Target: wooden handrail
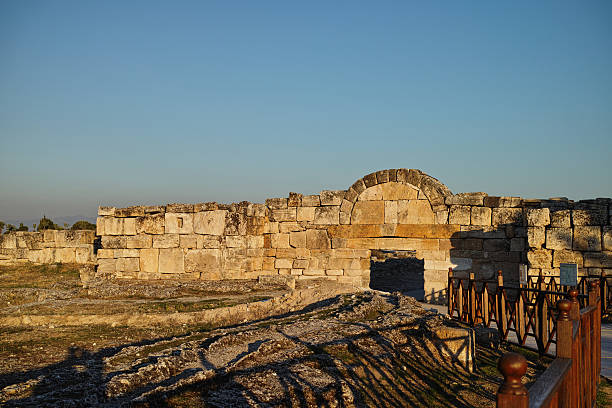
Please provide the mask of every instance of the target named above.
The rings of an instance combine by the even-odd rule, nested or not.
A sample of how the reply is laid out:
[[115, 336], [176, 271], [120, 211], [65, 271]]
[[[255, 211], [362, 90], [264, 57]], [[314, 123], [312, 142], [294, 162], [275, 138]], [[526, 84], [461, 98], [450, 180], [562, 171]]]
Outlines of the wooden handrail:
[[554, 360], [544, 373], [541, 374], [537, 382], [533, 384], [529, 391], [529, 396], [528, 407], [544, 407], [548, 406], [559, 390], [565, 380], [566, 376], [570, 370], [572, 365], [572, 360], [569, 358], [559, 358]]

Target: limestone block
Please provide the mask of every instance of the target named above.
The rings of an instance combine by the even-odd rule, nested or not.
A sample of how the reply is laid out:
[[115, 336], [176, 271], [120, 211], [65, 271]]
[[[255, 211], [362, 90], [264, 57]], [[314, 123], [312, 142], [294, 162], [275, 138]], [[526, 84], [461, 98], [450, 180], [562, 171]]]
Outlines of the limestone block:
[[311, 249], [324, 249], [331, 248], [331, 243], [326, 230], [321, 230], [311, 229], [306, 231], [306, 248]]
[[137, 249], [127, 249], [124, 248], [120, 249], [114, 249], [114, 257], [117, 258], [123, 258], [138, 257], [139, 255], [139, 250]]
[[290, 192], [289, 195], [288, 202], [288, 206], [291, 207], [296, 207], [301, 206], [301, 203], [303, 195], [298, 193]]
[[226, 210], [214, 210], [210, 211], [199, 212], [194, 214], [194, 231], [196, 234], [217, 235], [223, 235], [226, 225], [226, 216], [229, 212]]
[[379, 201], [383, 200], [382, 187], [382, 185], [374, 185], [370, 187], [369, 187], [363, 192], [358, 196], [358, 200], [361, 201]]
[[343, 274], [343, 270], [341, 269], [326, 269], [325, 272], [327, 276], [342, 276]]
[[152, 244], [153, 248], [179, 248], [179, 234], [166, 234], [164, 235], [157, 235], [153, 236], [153, 240]]
[[543, 249], [534, 249], [527, 252], [527, 257], [530, 267], [535, 268], [550, 268], [552, 263], [552, 251]]
[[555, 250], [553, 253], [553, 267], [557, 269], [560, 265], [560, 263], [574, 263], [581, 267], [583, 266], [583, 256], [581, 252], [568, 250]]
[[246, 252], [247, 257], [263, 257], [264, 255], [264, 248], [247, 248], [247, 254]]
[[107, 258], [114, 258], [114, 249], [98, 249], [97, 253], [97, 257], [98, 259]]
[[132, 207], [120, 208], [115, 209], [114, 217], [133, 217], [144, 216], [144, 207], [142, 206], [130, 206]]
[[105, 223], [106, 222], [104, 217], [97, 217], [96, 222], [96, 235], [100, 236], [105, 235], [106, 235], [104, 231]]
[[246, 238], [243, 236], [227, 236], [226, 238], [225, 236], [226, 242], [226, 247], [231, 248], [246, 248]]
[[142, 233], [158, 235], [164, 234], [165, 230], [165, 216], [162, 212], [158, 214], [154, 214], [148, 215], [141, 217], [136, 218], [136, 233], [139, 234], [144, 234]]
[[339, 217], [339, 224], [343, 225], [347, 225], [350, 224], [350, 217], [351, 219], [350, 213], [346, 212], [340, 212]]
[[246, 270], [250, 272], [255, 271], [262, 271], [263, 259], [262, 257], [251, 257], [253, 258], [248, 258], [246, 261]]
[[546, 226], [550, 224], [550, 212], [548, 208], [526, 208], [525, 211], [526, 221], [528, 226]]
[[612, 226], [604, 226], [603, 229], [602, 240], [602, 244], [603, 250], [608, 251], [612, 251]]
[[298, 207], [297, 210], [297, 221], [313, 221], [315, 217], [315, 207]]
[[264, 257], [263, 260], [262, 265], [262, 269], [265, 270], [272, 270], [274, 269], [274, 265], [276, 258], [272, 257]]
[[310, 276], [324, 276], [325, 274], [325, 270], [321, 269], [304, 269], [303, 271], [303, 275]]
[[163, 213], [166, 211], [166, 207], [164, 206], [155, 205], [152, 205], [148, 206], [143, 206], [144, 212], [146, 214], [154, 214]]
[[193, 213], [194, 211], [194, 205], [192, 204], [172, 203], [174, 204], [167, 204], [166, 207], [166, 212], [177, 213]]
[[[56, 235], [57, 231], [55, 230], [44, 230], [43, 233], [43, 240], [44, 242], [48, 242], [55, 243], [56, 239]], [[9, 234], [8, 236], [13, 238], [13, 239], [17, 236], [13, 234]]]
[[[185, 273], [184, 256], [184, 250], [179, 248], [164, 248], [159, 250], [159, 273]], [[189, 250], [190, 252], [195, 251], [206, 251], [204, 250]], [[176, 235], [177, 239], [177, 246], [178, 244], [178, 235]], [[193, 270], [188, 272], [194, 272]]]
[[136, 235], [136, 219], [134, 218], [124, 218], [123, 221], [123, 235]]
[[102, 259], [98, 258], [96, 264], [97, 262], [98, 267], [97, 268], [97, 273], [100, 274], [114, 274], [116, 271], [116, 260], [114, 259]]
[[140, 268], [140, 262], [139, 258], [120, 258], [116, 260], [116, 267], [117, 271], [122, 272], [138, 272]]
[[[34, 263], [43, 263], [44, 256], [42, 248], [41, 250], [32, 250], [28, 251], [28, 261]], [[80, 249], [86, 249], [84, 248], [77, 248]], [[84, 262], [79, 262], [82, 263], [86, 263]], [[0, 259], [2, 259], [1, 256]]]
[[546, 248], [551, 249], [561, 250], [566, 249], [572, 249], [572, 228], [548, 228], [546, 231]]
[[140, 271], [145, 272], [153, 273], [157, 273], [158, 271], [159, 249], [142, 249], [140, 252]]
[[[384, 224], [384, 201], [357, 201], [354, 206], [351, 218], [351, 224]], [[399, 204], [398, 206], [398, 213], [399, 211]]]
[[107, 218], [106, 217], [104, 229], [106, 235], [123, 235], [123, 219], [121, 218], [109, 218], [111, 217]]
[[510, 248], [510, 241], [506, 239], [485, 239], [483, 242], [483, 250], [488, 252], [501, 251], [508, 251]]
[[286, 268], [291, 269], [293, 264], [293, 260], [291, 259], [281, 259], [277, 258], [275, 262], [275, 268], [279, 269], [282, 268]]
[[278, 222], [287, 221], [296, 221], [297, 217], [297, 212], [296, 207], [289, 207], [291, 208], [277, 209], [272, 210], [271, 219]]
[[303, 274], [303, 269], [291, 269], [290, 274], [290, 275], [294, 276], [298, 276]]
[[598, 226], [574, 226], [574, 233], [573, 248], [574, 250], [591, 251], [601, 251], [601, 228]]
[[16, 235], [12, 233], [6, 233], [2, 235], [0, 235], [0, 248], [7, 249], [16, 249], [17, 247], [17, 242]]
[[384, 222], [387, 224], [398, 224], [398, 201], [384, 201]]
[[305, 259], [295, 259], [294, 261], [293, 259], [293, 264], [292, 268], [297, 269], [304, 269], [308, 268], [309, 264], [309, 260]]
[[554, 211], [550, 212], [550, 223], [551, 227], [562, 228], [567, 228], [571, 227], [570, 214], [570, 210], [562, 210], [558, 211]]
[[461, 193], [445, 197], [445, 201], [446, 205], [460, 205], [481, 206], [483, 205], [483, 201], [487, 194], [483, 192], [474, 192], [472, 193]]
[[323, 190], [320, 194], [321, 205], [326, 206], [337, 206], [341, 205], [342, 199], [344, 198], [345, 192], [344, 190]]
[[342, 203], [340, 206], [340, 211], [343, 212], [349, 213], [352, 211], [353, 205], [354, 205], [352, 201], [349, 201], [343, 198]]
[[190, 213], [171, 213], [165, 212], [165, 234], [194, 234], [194, 214]]
[[213, 249], [220, 248], [223, 238], [222, 236], [210, 235], [197, 235], [197, 241], [196, 248], [201, 249], [205, 248], [206, 249]]
[[301, 205], [305, 207], [313, 207], [320, 206], [321, 204], [319, 195], [307, 195], [302, 197], [302, 203]]
[[199, 235], [194, 234], [191, 234], [187, 235], [179, 235], [179, 247], [185, 249], [194, 249], [198, 247], [197, 244], [198, 239]]
[[326, 206], [324, 207], [315, 207], [314, 224], [321, 225], [335, 225], [339, 224], [339, 206]]
[[525, 239], [523, 238], [512, 238], [510, 241], [510, 251], [524, 251], [525, 247]]
[[447, 224], [448, 222], [448, 218], [449, 212], [448, 210], [444, 210], [442, 211], [436, 211], [435, 213], [435, 217], [434, 219], [436, 224]]
[[279, 232], [281, 233], [285, 233], [299, 231], [303, 230], [303, 229], [297, 222], [293, 221], [289, 222], [283, 222], [279, 223]]
[[[261, 217], [266, 217], [267, 207], [263, 204], [250, 203], [247, 208], [247, 214], [248, 216]], [[301, 193], [299, 196], [301, 197]]]
[[572, 218], [574, 226], [595, 225], [603, 225], [607, 224], [607, 219], [608, 217], [606, 212], [601, 210], [591, 209], [588, 210], [584, 209], [577, 209], [572, 211]]
[[517, 225], [521, 226], [524, 225], [523, 212], [522, 208], [492, 208], [492, 225]]
[[277, 234], [271, 234], [271, 247], [274, 248], [290, 248], [289, 240], [289, 236], [288, 232], [283, 234], [279, 233]]
[[[75, 255], [76, 263], [83, 264], [94, 263], [96, 258], [93, 251], [93, 246], [88, 247], [77, 247], [75, 250]], [[29, 251], [32, 252], [37, 252], [35, 251]]]
[[291, 232], [289, 238], [289, 242], [291, 247], [296, 247], [305, 248], [306, 246], [306, 232], [304, 231], [299, 231], [295, 232]]
[[201, 273], [202, 279], [214, 279], [215, 276], [221, 276], [222, 258], [221, 250], [217, 249], [199, 249], [195, 250], [188, 250], [185, 256], [185, 272], [197, 272]]
[[483, 205], [489, 207], [504, 207], [502, 208], [519, 207], [521, 204], [521, 197], [506, 197], [486, 196], [483, 201]]
[[98, 209], [98, 215], [101, 216], [111, 216], [111, 217], [115, 215], [115, 207], [103, 206], [99, 206]]
[[121, 248], [125, 248], [127, 244], [126, 237], [124, 236], [104, 236], [101, 238], [101, 242], [102, 248], [110, 249]]
[[[267, 222], [264, 224], [264, 228], [263, 233], [266, 234], [275, 233], [279, 233], [280, 231], [279, 224], [281, 223], [277, 222]], [[313, 212], [313, 216], [314, 218], [314, 214]]]
[[57, 248], [55, 254], [55, 262], [62, 263], [75, 263], [76, 261], [76, 252], [75, 248]]
[[258, 235], [260, 236], [247, 236], [246, 239], [247, 248], [263, 248], [264, 244], [264, 240], [263, 235]]
[[471, 218], [470, 218], [472, 226], [473, 225], [491, 226], [491, 208], [487, 207], [479, 207], [473, 206], [475, 207], [470, 207]]
[[588, 252], [584, 253], [584, 267], [607, 268], [612, 268], [612, 252], [608, 251], [601, 252]]
[[418, 198], [418, 190], [408, 185], [403, 183], [393, 182], [387, 182], [389, 183], [379, 184], [382, 191], [382, 199], [387, 201], [400, 200], [412, 200]]
[[398, 200], [398, 222], [401, 224], [434, 224], [434, 214], [428, 201], [426, 200]]
[[541, 248], [545, 241], [546, 240], [545, 227], [527, 227], [527, 241], [528, 247], [533, 248]]
[[288, 199], [286, 198], [270, 198], [265, 201], [266, 206], [272, 210], [277, 209], [283, 209], [288, 207]]
[[470, 206], [456, 205], [451, 205], [449, 212], [449, 224], [470, 225], [470, 216], [471, 208]]

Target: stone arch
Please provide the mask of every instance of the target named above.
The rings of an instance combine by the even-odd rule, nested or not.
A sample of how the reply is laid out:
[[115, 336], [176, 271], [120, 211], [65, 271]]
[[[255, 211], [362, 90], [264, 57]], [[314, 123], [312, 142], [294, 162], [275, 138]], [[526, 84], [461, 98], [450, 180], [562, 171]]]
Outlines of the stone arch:
[[[438, 180], [416, 169], [389, 169], [371, 173], [359, 179], [348, 189], [346, 193], [340, 209], [340, 222], [343, 224], [351, 224], [354, 209], [357, 202], [364, 192], [367, 194], [366, 190], [373, 191], [372, 188], [381, 185], [387, 185], [390, 183], [396, 183], [416, 191], [418, 195], [423, 195], [429, 203], [434, 219], [430, 222], [425, 219], [418, 223], [431, 223], [443, 224], [447, 223], [448, 208], [445, 204], [445, 197], [452, 195], [451, 191], [443, 184]], [[407, 192], [398, 192], [401, 194]]]

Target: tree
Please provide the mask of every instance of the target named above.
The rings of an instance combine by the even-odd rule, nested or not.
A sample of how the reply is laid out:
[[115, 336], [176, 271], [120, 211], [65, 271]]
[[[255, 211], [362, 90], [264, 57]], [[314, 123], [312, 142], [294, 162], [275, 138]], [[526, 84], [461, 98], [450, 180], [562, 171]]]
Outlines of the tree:
[[96, 229], [96, 225], [84, 220], [81, 220], [76, 222], [72, 225], [71, 230], [94, 230]]
[[11, 224], [7, 224], [6, 227], [6, 232], [12, 232], [16, 230], [16, 227], [15, 226]]
[[19, 228], [18, 226], [17, 231], [28, 231], [28, 227], [26, 226], [22, 223], [20, 223]]
[[37, 231], [52, 230], [56, 230], [61, 228], [51, 220], [47, 218], [43, 214], [43, 218], [40, 219], [38, 226]]
[[1, 234], [3, 230], [5, 225], [7, 225], [4, 222], [0, 221], [0, 234]]

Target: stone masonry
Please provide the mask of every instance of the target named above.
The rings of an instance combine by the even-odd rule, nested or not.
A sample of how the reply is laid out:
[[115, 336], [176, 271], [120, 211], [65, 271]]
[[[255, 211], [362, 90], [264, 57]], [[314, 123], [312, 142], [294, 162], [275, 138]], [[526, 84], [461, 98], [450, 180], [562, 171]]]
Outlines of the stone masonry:
[[94, 264], [96, 260], [94, 251], [95, 231], [82, 230], [78, 231], [68, 230], [48, 230], [41, 232], [25, 232], [21, 231], [8, 233], [0, 235], [0, 264], [11, 264], [23, 262], [28, 262], [44, 264], [61, 263]]

